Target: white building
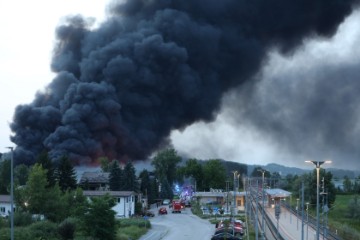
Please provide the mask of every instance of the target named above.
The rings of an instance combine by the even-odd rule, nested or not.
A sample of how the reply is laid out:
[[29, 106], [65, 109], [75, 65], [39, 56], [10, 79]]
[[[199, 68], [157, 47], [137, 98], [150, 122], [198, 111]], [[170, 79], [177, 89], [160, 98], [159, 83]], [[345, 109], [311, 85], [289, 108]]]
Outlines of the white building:
[[115, 198], [115, 203], [116, 205], [112, 208], [116, 213], [116, 217], [120, 218], [123, 217], [127, 218], [131, 216], [135, 213], [135, 192], [129, 191], [83, 191], [84, 196], [87, 196], [88, 198], [104, 196], [108, 193], [111, 197]]
[[[0, 216], [9, 216], [9, 214], [11, 211], [11, 196], [9, 195], [0, 195]], [[15, 209], [15, 204], [14, 207]]]

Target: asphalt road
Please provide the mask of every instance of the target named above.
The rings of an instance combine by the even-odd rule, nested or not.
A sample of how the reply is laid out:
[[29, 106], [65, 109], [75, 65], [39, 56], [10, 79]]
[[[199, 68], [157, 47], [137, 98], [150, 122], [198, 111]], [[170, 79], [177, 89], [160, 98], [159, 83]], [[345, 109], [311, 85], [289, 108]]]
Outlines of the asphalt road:
[[171, 213], [171, 209], [169, 210], [167, 215], [158, 215], [157, 209], [150, 209], [157, 214], [156, 216], [150, 219], [152, 226], [148, 233], [140, 238], [140, 240], [205, 240], [210, 240], [212, 235], [215, 230], [215, 225], [211, 223], [207, 220], [202, 219], [192, 214], [190, 209], [188, 207], [180, 213]]

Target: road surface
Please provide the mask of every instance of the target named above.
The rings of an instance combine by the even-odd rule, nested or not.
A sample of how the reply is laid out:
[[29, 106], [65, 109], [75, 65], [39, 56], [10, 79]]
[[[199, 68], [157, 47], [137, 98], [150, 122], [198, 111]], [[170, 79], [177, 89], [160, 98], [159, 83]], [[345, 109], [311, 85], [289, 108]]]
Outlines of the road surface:
[[150, 209], [156, 213], [156, 216], [150, 219], [152, 226], [148, 233], [140, 238], [140, 240], [185, 240], [210, 240], [215, 230], [215, 225], [211, 223], [207, 220], [202, 219], [192, 214], [190, 208], [186, 208], [180, 213], [171, 213], [171, 209], [169, 210], [167, 215], [158, 215], [157, 213], [157, 209]]

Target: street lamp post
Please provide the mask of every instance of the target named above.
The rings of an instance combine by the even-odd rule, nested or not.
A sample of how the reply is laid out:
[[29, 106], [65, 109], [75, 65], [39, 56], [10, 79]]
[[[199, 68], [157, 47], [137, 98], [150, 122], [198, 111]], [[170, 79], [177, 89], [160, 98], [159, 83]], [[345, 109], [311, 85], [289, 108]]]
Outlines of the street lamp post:
[[297, 229], [298, 231], [298, 227], [299, 213], [298, 215], [299, 207], [299, 198], [296, 199], [297, 203], [296, 209], [297, 219]]
[[241, 175], [237, 172], [239, 171], [233, 171], [234, 177], [234, 190], [233, 188], [234, 193], [233, 200], [234, 198], [233, 207], [233, 216], [235, 219], [236, 211], [236, 197], [237, 185], [236, 187], [237, 180], [240, 176]]
[[264, 206], [265, 208], [264, 187], [264, 178], [265, 170], [259, 169], [258, 169], [262, 174], [262, 239], [264, 240], [265, 238], [265, 230], [264, 217], [265, 211]]
[[11, 221], [11, 240], [14, 240], [14, 209], [13, 205], [14, 199], [13, 187], [14, 189], [13, 169], [13, 161], [14, 163], [13, 154], [13, 147], [6, 147], [9, 148], [11, 151], [11, 184], [10, 188], [11, 188], [10, 192], [11, 198]]
[[292, 203], [292, 196], [290, 193], [290, 224], [292, 224], [292, 205], [291, 207]]
[[306, 205], [307, 219], [307, 229], [306, 240], [308, 240], [308, 228], [309, 224], [308, 213], [309, 202], [307, 202]]
[[308, 163], [313, 163], [315, 165], [316, 169], [317, 177], [317, 181], [316, 188], [317, 192], [316, 199], [317, 199], [316, 206], [316, 240], [319, 240], [320, 235], [319, 228], [319, 178], [320, 166], [325, 163], [331, 163], [331, 161], [304, 161]]

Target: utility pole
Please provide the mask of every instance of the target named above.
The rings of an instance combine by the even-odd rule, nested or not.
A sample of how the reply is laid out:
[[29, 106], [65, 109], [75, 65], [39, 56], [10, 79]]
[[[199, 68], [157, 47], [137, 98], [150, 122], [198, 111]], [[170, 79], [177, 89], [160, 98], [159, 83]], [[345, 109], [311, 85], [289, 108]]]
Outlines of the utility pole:
[[262, 212], [261, 210], [262, 214], [262, 240], [265, 240], [265, 227], [264, 220], [265, 216], [264, 218], [265, 211], [264, 207], [265, 207], [264, 186], [264, 178], [265, 170], [261, 169], [257, 170], [260, 171], [262, 174]]
[[301, 236], [301, 240], [304, 240], [304, 181], [302, 181], [302, 188], [301, 192], [302, 194], [301, 205], [301, 209], [302, 223]]
[[11, 240], [14, 240], [14, 205], [13, 207], [14, 199], [14, 194], [13, 190], [14, 186], [13, 165], [14, 160], [13, 147], [8, 147], [11, 151], [11, 187], [10, 185], [11, 191], [10, 189], [11, 195], [11, 217], [10, 215], [11, 219]]
[[256, 180], [256, 190], [257, 188], [256, 192], [255, 203], [256, 208], [255, 219], [255, 232], [256, 240], [258, 240], [258, 199], [259, 187], [258, 180]]
[[227, 204], [226, 207], [227, 205], [226, 209], [228, 214], [229, 210], [229, 180], [227, 180], [226, 183], [226, 203]]

